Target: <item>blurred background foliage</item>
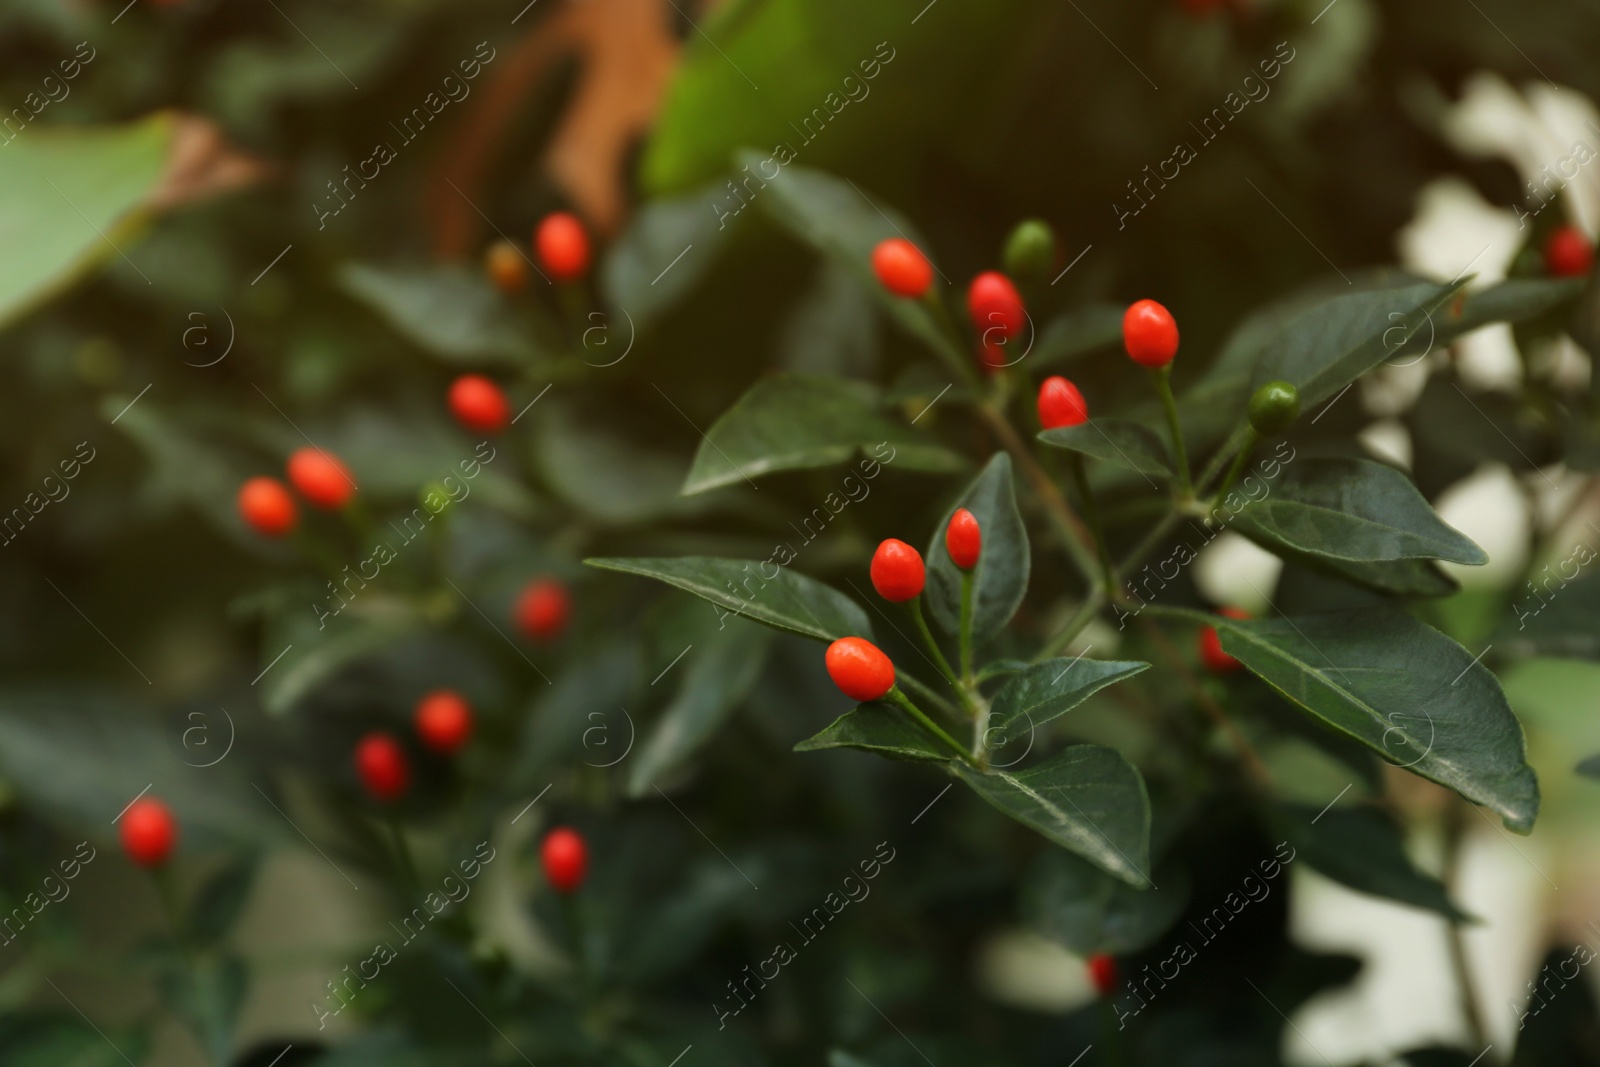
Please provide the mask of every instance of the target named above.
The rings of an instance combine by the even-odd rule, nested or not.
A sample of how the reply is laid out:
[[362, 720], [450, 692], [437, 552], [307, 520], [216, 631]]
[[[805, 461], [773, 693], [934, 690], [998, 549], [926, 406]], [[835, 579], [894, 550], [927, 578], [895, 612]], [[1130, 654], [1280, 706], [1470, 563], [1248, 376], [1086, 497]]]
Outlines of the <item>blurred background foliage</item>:
[[[1055, 226], [1064, 276], [1029, 296], [1038, 323], [1155, 293], [1182, 321], [1181, 393], [1247, 312], [1308, 282], [1389, 262], [1425, 184], [1455, 174], [1499, 207], [1520, 203], [1523, 182], [1506, 161], [1464, 158], [1441, 135], [1448, 105], [1480, 70], [1600, 96], [1600, 7], [1505, 0], [1136, 2], [733, 0], [729, 3], [236, 0], [13, 0], [0, 10], [0, 107], [26, 121], [0, 126], [1, 508], [22, 507], [64, 459], [94, 453], [74, 480], [0, 547], [0, 883], [17, 902], [85, 836], [102, 850], [63, 903], [0, 952], [0, 1058], [9, 1064], [258, 1063], [397, 1064], [625, 1061], [645, 1067], [694, 1062], [866, 1064], [1075, 1062], [1193, 1064], [1280, 1063], [1285, 1021], [1235, 976], [1251, 974], [1283, 1013], [1355, 974], [1353, 957], [1314, 954], [1288, 941], [1286, 893], [1255, 909], [1120, 1049], [1104, 1047], [1097, 1009], [1026, 1011], [983, 976], [999, 929], [1027, 921], [1087, 953], [1018, 899], [1078, 899], [1076, 862], [963, 799], [910, 823], [937, 793], [933, 779], [858, 755], [788, 753], [841, 706], [807, 643], [716, 628], [711, 611], [578, 566], [582, 556], [700, 552], [758, 558], [832, 486], [825, 471], [679, 497], [700, 434], [759, 378], [780, 369], [876, 380], [914, 413], [940, 389], [925, 360], [853, 276], [804, 248], [742, 166], [788, 144], [794, 164], [853, 182], [862, 210], [909, 219], [954, 284], [992, 266], [1014, 221], [1036, 215]], [[233, 493], [309, 438], [344, 457], [379, 515], [397, 513], [474, 449], [440, 400], [450, 379], [469, 368], [497, 373], [529, 417], [501, 440], [465, 504], [326, 630], [315, 625], [326, 578], [242, 526]], [[387, 845], [347, 766], [353, 740], [372, 725], [403, 723], [419, 691], [455, 685], [480, 707], [482, 742], [457, 767], [425, 759], [403, 813], [423, 867], [443, 868], [491, 837], [499, 848], [469, 922], [407, 954], [328, 1031], [305, 1009], [403, 906], [383, 892]], [[1546, 864], [1584, 834], [1595, 801], [1571, 764], [1599, 746], [1593, 640], [1567, 659], [1504, 665], [1547, 800], [1535, 853]], [[900, 851], [877, 891], [763, 996], [761, 1022], [719, 1030], [708, 1002], [882, 840]], [[1174, 890], [1140, 929], [1222, 897], [1279, 840], [1242, 796], [1217, 789], [1169, 851]], [[584, 216], [604, 249], [583, 309], [561, 307], [541, 283], [509, 301], [483, 281], [478, 261], [497, 234], [524, 244], [537, 218], [560, 207]], [[889, 467], [878, 490], [800, 561], [806, 573], [856, 580], [879, 536], [921, 541], [961, 480]], [[152, 781], [183, 823], [192, 967], [177, 965], [154, 889], [112, 855], [110, 818]], [[1525, 473], [1561, 452], [1537, 427], [1510, 448], [1447, 407], [1448, 394], [1409, 413], [1418, 485], [1432, 498], [1488, 459]], [[1295, 54], [1281, 75], [1134, 217], [1130, 189], [1284, 41]], [[550, 811], [591, 834], [596, 875], [576, 915], [537, 890], [528, 844]], [[498, 634], [520, 583], [540, 572], [564, 576], [578, 601], [573, 632], [558, 648], [529, 649]], [[636, 747], [629, 763], [600, 767], [676, 700], [727, 724], [702, 752]], [[1098, 409], [1144, 403], [1120, 358], [1092, 328], [1071, 373]], [[1563, 1019], [1525, 1062], [1598, 1062], [1592, 1005], [1571, 995]], [[1504, 624], [1507, 588], [1432, 604], [1429, 619], [1465, 640]], [[1538, 949], [1571, 935], [1583, 895], [1549, 895], [1518, 921]], [[474, 56], [482, 67], [411, 141], [395, 129]], [[1170, 761], [1106, 701], [1080, 729]], [[307, 518], [342, 566], [371, 542], [320, 517]], [[1352, 403], [1316, 426], [1320, 442], [1348, 441], [1368, 420]], [[1576, 595], [1555, 636], [1593, 635], [1593, 602]], [[375, 178], [335, 189], [382, 141], [395, 149]], [[974, 455], [983, 443], [934, 412], [925, 424]], [[1308, 804], [1344, 780], [1325, 766], [1300, 782]], [[713, 657], [651, 684], [686, 643]], [[876, 58], [865, 96], [831, 106]], [[1435, 1049], [1410, 1063], [1466, 1063], [1472, 1055]], [[522, 804], [552, 782], [556, 791], [516, 825]], [[1426, 797], [1403, 811], [1435, 831]], [[1274, 714], [1260, 687], [1236, 694]]]

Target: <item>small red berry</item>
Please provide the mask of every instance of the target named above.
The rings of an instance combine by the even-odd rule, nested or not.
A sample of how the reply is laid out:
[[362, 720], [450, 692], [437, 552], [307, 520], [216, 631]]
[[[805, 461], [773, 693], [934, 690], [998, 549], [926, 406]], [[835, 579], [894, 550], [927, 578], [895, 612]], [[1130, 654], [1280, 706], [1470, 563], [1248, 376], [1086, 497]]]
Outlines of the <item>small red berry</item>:
[[1585, 235], [1573, 225], [1558, 226], [1547, 237], [1544, 244], [1544, 256], [1547, 273], [1555, 277], [1577, 277], [1589, 274], [1594, 264], [1594, 247]]
[[580, 888], [586, 877], [588, 865], [587, 846], [582, 836], [575, 830], [564, 826], [553, 829], [545, 838], [541, 847], [541, 861], [546, 880], [560, 893], [572, 893]]
[[1123, 316], [1123, 337], [1126, 351], [1133, 360], [1147, 367], [1158, 368], [1170, 363], [1178, 350], [1179, 334], [1174, 318], [1164, 306], [1152, 300], [1144, 299], [1130, 305]]
[[555, 212], [544, 217], [535, 230], [534, 244], [540, 263], [547, 274], [558, 281], [571, 281], [583, 276], [589, 265], [591, 256], [588, 237], [581, 223], [574, 215], [564, 212]]
[[271, 477], [258, 476], [249, 479], [242, 485], [237, 498], [237, 504], [244, 521], [263, 536], [281, 537], [295, 527], [298, 516], [298, 509], [287, 488], [281, 483]]
[[987, 343], [994, 344], [1010, 339], [1021, 333], [1026, 323], [1026, 313], [1021, 296], [1009, 278], [997, 271], [986, 271], [975, 277], [969, 287], [967, 299], [969, 315], [973, 327]]
[[522, 252], [509, 241], [499, 241], [490, 247], [485, 256], [485, 268], [490, 279], [497, 288], [508, 295], [521, 291], [527, 283], [528, 263]]
[[405, 792], [410, 782], [409, 762], [399, 742], [390, 733], [374, 732], [366, 735], [359, 741], [355, 751], [355, 765], [362, 785], [377, 800], [386, 802], [395, 800]]
[[1114, 957], [1106, 953], [1098, 953], [1088, 958], [1087, 965], [1090, 979], [1098, 995], [1104, 997], [1111, 995], [1118, 984], [1118, 968]]
[[120, 818], [120, 836], [123, 847], [131, 861], [140, 866], [154, 868], [166, 862], [173, 850], [177, 836], [177, 824], [169, 809], [158, 799], [142, 797], [133, 802]]
[[845, 694], [858, 701], [869, 702], [882, 698], [895, 685], [895, 671], [891, 660], [871, 642], [857, 637], [846, 637], [834, 641], [825, 652], [825, 664], [830, 677]]
[[1041, 384], [1037, 399], [1037, 411], [1042, 428], [1046, 430], [1083, 424], [1089, 417], [1085, 400], [1081, 392], [1071, 381], [1061, 376], [1051, 376]]
[[565, 629], [570, 613], [570, 597], [564, 585], [555, 579], [542, 578], [529, 583], [518, 596], [514, 609], [514, 615], [517, 626], [527, 636], [540, 641], [551, 641], [560, 636]]
[[[1201, 629], [1199, 637], [1199, 655], [1204, 666], [1213, 673], [1222, 674], [1234, 672], [1242, 666], [1240, 661], [1223, 650], [1218, 633], [1214, 627], [1208, 626]], [[1248, 613], [1232, 608], [1223, 608], [1217, 613], [1226, 617], [1236, 619], [1249, 619]]]
[[945, 533], [945, 544], [948, 555], [958, 568], [969, 570], [976, 565], [981, 551], [981, 531], [978, 521], [970, 511], [959, 507], [951, 517]]
[[315, 506], [331, 510], [344, 506], [355, 492], [356, 486], [344, 464], [331, 454], [323, 450], [309, 446], [292, 453], [287, 464], [287, 473], [290, 482], [299, 493]]
[[492, 434], [501, 432], [509, 424], [510, 410], [506, 396], [497, 384], [482, 375], [469, 374], [459, 377], [452, 383], [448, 395], [448, 404], [455, 418], [466, 428], [478, 432]]
[[887, 600], [897, 603], [911, 600], [921, 594], [925, 584], [925, 569], [923, 559], [914, 547], [900, 540], [891, 538], [881, 542], [873, 555], [870, 567], [870, 575], [876, 591]]
[[415, 708], [415, 728], [420, 738], [430, 749], [443, 754], [450, 754], [462, 746], [468, 739], [473, 729], [473, 718], [471, 708], [465, 699], [455, 691], [442, 689], [430, 692], [422, 697]]
[[884, 240], [875, 247], [872, 256], [872, 265], [881, 284], [890, 292], [899, 297], [918, 298], [924, 296], [932, 284], [933, 272], [932, 266], [919, 248], [907, 239], [895, 237]]

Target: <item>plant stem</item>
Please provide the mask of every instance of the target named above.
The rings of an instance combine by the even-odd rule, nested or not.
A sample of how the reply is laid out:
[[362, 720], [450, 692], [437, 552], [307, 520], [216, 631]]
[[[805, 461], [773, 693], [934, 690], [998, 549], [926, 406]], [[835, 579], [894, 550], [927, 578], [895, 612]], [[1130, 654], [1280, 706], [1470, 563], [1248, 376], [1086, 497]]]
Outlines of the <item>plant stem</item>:
[[1082, 457], [1076, 453], [1069, 453], [1067, 463], [1081, 500], [1081, 508], [1096, 547], [1106, 589], [1107, 596], [1111, 596], [1115, 586], [1114, 569], [1104, 531], [1089, 485]]
[[890, 689], [885, 698], [907, 712], [911, 716], [931, 734], [942, 741], [965, 762], [970, 764], [974, 761], [967, 749], [917, 707], [896, 685]]
[[972, 654], [973, 575], [971, 570], [962, 570], [959, 633], [959, 650], [961, 677], [961, 685], [970, 687], [973, 683]]
[[[917, 690], [919, 694], [942, 710], [954, 717], [958, 715], [957, 710], [946, 702], [937, 692], [908, 672], [902, 671], [897, 671], [897, 679], [905, 683], [907, 687]], [[958, 687], [958, 691], [965, 692]]]
[[1253, 450], [1260, 440], [1260, 435], [1251, 427], [1247, 432], [1243, 443], [1232, 464], [1214, 492], [1213, 498], [1221, 498], [1226, 494], [1248, 463]]
[[1170, 667], [1180, 675], [1184, 683], [1195, 692], [1196, 701], [1217, 726], [1228, 734], [1238, 753], [1241, 764], [1254, 785], [1264, 790], [1270, 789], [1272, 784], [1270, 773], [1264, 762], [1239, 727], [1206, 690], [1201, 680], [1196, 678], [1157, 624], [1148, 619], [1142, 620], [1156, 649], [1167, 660]]
[[1206, 467], [1196, 479], [1195, 483], [1197, 490], [1202, 491], [1215, 478], [1243, 444], [1248, 434], [1254, 433], [1253, 428], [1246, 422], [1236, 427], [1228, 438], [1207, 463]]
[[1094, 555], [1084, 546], [1088, 536], [1063, 495], [1017, 434], [1003, 413], [991, 404], [984, 403], [977, 406], [980, 416], [1026, 477], [1040, 500], [1065, 549], [1087, 581], [1094, 584], [1097, 571]]
[[929, 310], [936, 325], [950, 343], [949, 347], [934, 345], [936, 353], [945, 360], [976, 394], [981, 383], [976, 371], [962, 355], [966, 346], [961, 334], [950, 316], [937, 286], [930, 286], [923, 298], [923, 303]]
[[920, 595], [908, 601], [910, 613], [924, 642], [938, 667], [952, 685], [961, 691], [962, 686], [959, 678], [935, 639], [926, 621], [921, 605]]
[[[1476, 986], [1465, 951], [1464, 924], [1459, 922], [1449, 922], [1448, 939], [1452, 967], [1457, 981], [1459, 1000], [1470, 1038], [1475, 1047], [1487, 1044], [1486, 1031], [1478, 1002]], [[1441, 879], [1449, 892], [1453, 895], [1459, 882], [1462, 846], [1464, 837], [1466, 802], [1452, 795], [1445, 807], [1445, 867]]]
[[1170, 385], [1171, 363], [1153, 369], [1151, 373], [1162, 401], [1173, 444], [1175, 461], [1180, 481], [1180, 490], [1184, 499], [1192, 499], [1194, 491], [1184, 440], [1176, 403]]

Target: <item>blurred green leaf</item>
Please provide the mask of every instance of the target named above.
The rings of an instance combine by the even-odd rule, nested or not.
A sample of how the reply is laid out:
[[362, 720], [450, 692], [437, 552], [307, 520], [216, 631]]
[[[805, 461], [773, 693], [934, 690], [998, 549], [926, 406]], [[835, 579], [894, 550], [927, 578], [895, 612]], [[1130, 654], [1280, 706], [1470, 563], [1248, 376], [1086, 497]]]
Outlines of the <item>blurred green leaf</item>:
[[1191, 882], [1186, 870], [1167, 866], [1157, 867], [1154, 888], [1138, 889], [1068, 852], [1052, 849], [1041, 853], [1022, 886], [1022, 914], [1035, 929], [1084, 957], [1099, 953], [1129, 955], [1152, 945], [1176, 922], [1189, 901]]
[[1008, 735], [1019, 722], [1025, 720], [1031, 730], [1050, 722], [1074, 708], [1102, 689], [1146, 670], [1150, 665], [1144, 662], [1098, 660], [1079, 657], [1075, 659], [1055, 658], [1031, 665], [1007, 682], [993, 700], [990, 712], [990, 728], [1000, 730]]
[[611, 246], [600, 271], [605, 293], [618, 310], [623, 310], [638, 330], [644, 330], [698, 286], [718, 260], [731, 230], [711, 207], [722, 191], [721, 182], [680, 196], [647, 201], [634, 213], [627, 227]]
[[508, 301], [479, 272], [460, 266], [381, 267], [362, 263], [347, 263], [338, 271], [338, 282], [347, 293], [370, 308], [395, 331], [425, 351], [448, 362], [467, 364], [493, 363], [523, 367], [541, 354]]
[[1355, 890], [1435, 912], [1454, 922], [1471, 919], [1452, 902], [1442, 882], [1418, 869], [1407, 855], [1399, 826], [1383, 812], [1371, 806], [1317, 808], [1281, 804], [1268, 813], [1270, 823], [1310, 865], [1323, 874]]
[[627, 782], [628, 795], [636, 797], [647, 795], [656, 780], [668, 775], [706, 744], [750, 691], [762, 671], [771, 633], [763, 628], [736, 620], [697, 651], [687, 664], [674, 700], [664, 709], [630, 766]]
[[166, 168], [174, 121], [170, 115], [158, 115], [118, 127], [30, 128], [8, 140], [0, 157], [0, 187], [6, 191], [0, 206], [0, 246], [0, 324], [4, 324], [102, 260], [128, 253], [144, 213], [142, 205], [158, 184]]
[[1054, 318], [1045, 325], [1035, 345], [1027, 357], [1031, 368], [1041, 369], [1056, 363], [1066, 362], [1099, 349], [1119, 343], [1122, 339], [1122, 323], [1125, 307], [1107, 303], [1091, 303], [1074, 308]]

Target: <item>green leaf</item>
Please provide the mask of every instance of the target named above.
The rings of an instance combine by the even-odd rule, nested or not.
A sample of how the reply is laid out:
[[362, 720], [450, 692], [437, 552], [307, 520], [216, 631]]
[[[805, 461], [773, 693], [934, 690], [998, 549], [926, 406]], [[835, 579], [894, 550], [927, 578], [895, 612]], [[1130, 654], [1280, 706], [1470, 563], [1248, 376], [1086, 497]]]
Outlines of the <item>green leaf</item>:
[[1174, 476], [1167, 446], [1161, 437], [1143, 425], [1129, 420], [1108, 418], [1090, 420], [1077, 426], [1061, 427], [1041, 432], [1038, 437], [1043, 443], [1083, 454], [1104, 462], [1148, 476], [1167, 478]]
[[944, 546], [944, 535], [951, 516], [961, 506], [972, 512], [980, 525], [981, 553], [973, 572], [973, 641], [978, 644], [996, 635], [1012, 617], [1026, 594], [1031, 563], [1027, 533], [1016, 504], [1009, 456], [1002, 452], [995, 454], [973, 482], [937, 524], [924, 557], [927, 568], [926, 600], [935, 618], [948, 633], [958, 634], [961, 597], [961, 571], [953, 564]]
[[724, 192], [720, 181], [682, 196], [645, 201], [634, 213], [627, 228], [611, 246], [600, 271], [605, 292], [619, 311], [625, 311], [636, 329], [643, 330], [693, 290], [717, 262], [732, 228], [708, 207]]
[[706, 501], [684, 501], [676, 489], [683, 479], [686, 465], [682, 456], [661, 448], [660, 443], [621, 424], [598, 417], [597, 405], [553, 397], [545, 401], [530, 431], [535, 438], [536, 459], [542, 479], [557, 496], [588, 516], [608, 525], [627, 525], [706, 510]]
[[1323, 301], [1292, 320], [1269, 345], [1252, 378], [1254, 386], [1279, 378], [1298, 386], [1303, 407], [1309, 409], [1334, 395], [1362, 374], [1404, 349], [1414, 335], [1429, 328], [1430, 316], [1455, 294], [1461, 286], [1418, 283], [1396, 288], [1342, 294]]
[[[782, 169], [762, 190], [759, 203], [784, 229], [851, 272], [874, 294], [888, 316], [946, 360], [952, 368], [963, 374], [969, 369], [968, 359], [955, 345], [924, 302], [897, 297], [885, 291], [872, 272], [871, 255], [878, 242], [900, 235], [916, 244], [932, 259], [932, 248], [916, 231], [910, 222], [879, 200], [868, 200], [868, 194], [844, 180], [815, 170], [791, 165]], [[766, 160], [762, 154], [747, 151], [739, 155], [739, 161], [754, 168]]]
[[1334, 807], [1324, 810], [1298, 805], [1279, 805], [1271, 817], [1272, 824], [1306, 862], [1325, 875], [1353, 889], [1437, 913], [1455, 922], [1471, 919], [1452, 902], [1442, 882], [1418, 869], [1407, 855], [1399, 826], [1383, 812], [1371, 806]]
[[1406, 560], [1361, 562], [1306, 558], [1299, 560], [1314, 568], [1378, 592], [1400, 597], [1435, 598], [1451, 595], [1459, 589], [1459, 584], [1454, 578], [1440, 570], [1434, 562], [1427, 560]]
[[951, 764], [964, 781], [992, 806], [1108, 872], [1139, 888], [1148, 884], [1151, 808], [1143, 777], [1117, 750], [1091, 744], [1068, 747], [1039, 765], [1021, 772], [982, 772], [963, 763]]
[[242, 961], [234, 955], [202, 954], [184, 966], [175, 967], [163, 974], [161, 985], [163, 998], [172, 1011], [190, 1025], [209, 1054], [211, 1062], [221, 1064], [230, 1061], [235, 1026], [248, 984], [248, 974]]
[[1507, 827], [1523, 834], [1530, 830], [1538, 810], [1539, 792], [1534, 772], [1527, 764], [1522, 730], [1493, 674], [1456, 642], [1399, 610], [1360, 609], [1291, 619], [1238, 620], [1186, 611], [1180, 613], [1217, 628], [1224, 649], [1292, 702], [1396, 764], [1500, 813]]
[[149, 1034], [142, 1028], [108, 1027], [110, 1034], [64, 1007], [62, 1013], [9, 1011], [0, 1023], [0, 1061], [11, 1067], [125, 1067], [128, 1062], [142, 1063], [149, 1044]]
[[1122, 323], [1125, 307], [1113, 304], [1090, 304], [1062, 313], [1044, 326], [1037, 342], [1027, 358], [1034, 368], [1065, 362], [1098, 349], [1116, 344], [1122, 340]]
[[478, 271], [455, 265], [415, 267], [386, 267], [350, 262], [337, 271], [338, 284], [351, 296], [368, 306], [396, 331], [425, 351], [452, 363], [526, 365], [539, 354], [509, 303]]
[[708, 557], [682, 557], [678, 558], [592, 558], [584, 561], [589, 566], [652, 578], [691, 593], [732, 612], [773, 627], [829, 642], [844, 636], [872, 637], [871, 625], [864, 611], [851, 599], [819, 581], [778, 566], [776, 576], [769, 578], [761, 572], [762, 562]]
[[1022, 886], [1021, 905], [1024, 918], [1035, 929], [1082, 956], [1100, 953], [1127, 955], [1150, 946], [1175, 923], [1189, 901], [1191, 886], [1187, 872], [1178, 867], [1160, 866], [1155, 875], [1158, 887], [1140, 890], [1063, 850], [1043, 851]]
[[771, 636], [767, 630], [737, 621], [717, 638], [695, 651], [684, 669], [683, 679], [672, 702], [666, 707], [631, 765], [626, 787], [629, 795], [636, 798], [649, 793], [655, 781], [673, 771], [708, 742], [753, 687], [762, 670]]
[[775, 471], [823, 467], [846, 462], [859, 451], [905, 468], [926, 471], [955, 471], [967, 466], [962, 458], [926, 436], [880, 411], [877, 390], [869, 384], [839, 379], [782, 374], [759, 381], [711, 426], [697, 453], [681, 490], [686, 496], [745, 481]]
[[1021, 720], [1026, 720], [1032, 728], [1044, 725], [1077, 706], [1103, 688], [1144, 671], [1151, 665], [1143, 662], [1094, 660], [1079, 657], [1051, 659], [1032, 665], [1009, 681], [1000, 691], [991, 705], [990, 726], [1009, 734], [1010, 728]]
[[1581, 293], [1587, 280], [1582, 278], [1510, 278], [1483, 289], [1463, 294], [1432, 315], [1430, 320], [1432, 328], [1419, 331], [1396, 355], [1401, 357], [1417, 355], [1438, 349], [1475, 330], [1494, 323], [1516, 323], [1544, 314]]
[[[1531, 581], [1515, 592], [1510, 611], [1513, 618], [1507, 619], [1494, 639], [1494, 644], [1507, 654], [1522, 658], [1543, 656], [1600, 662], [1600, 575], [1578, 576], [1577, 568], [1596, 558], [1593, 550], [1581, 544], [1566, 558], [1544, 569], [1539, 581]], [[1574, 567], [1575, 580], [1561, 581], [1568, 566]]]
[[1279, 478], [1259, 501], [1246, 503], [1233, 521], [1237, 529], [1270, 550], [1283, 550], [1297, 557], [1360, 562], [1412, 559], [1434, 559], [1470, 565], [1483, 565], [1489, 558], [1478, 546], [1442, 521], [1406, 475], [1393, 467], [1370, 460], [1305, 458], [1285, 466]]
[[6, 144], [0, 155], [0, 233], [5, 235], [0, 261], [0, 325], [62, 288], [89, 267], [111, 257], [125, 256], [145, 213], [144, 202], [157, 186], [166, 168], [174, 121], [170, 115], [159, 115], [123, 126], [100, 127], [32, 125]]
[[952, 753], [911, 720], [903, 710], [885, 704], [874, 703], [861, 705], [841, 716], [822, 731], [794, 746], [795, 752], [807, 752], [838, 748], [853, 748], [877, 753], [891, 758], [918, 761], [950, 762]]
[[[876, 296], [858, 275], [832, 260], [823, 261], [810, 290], [800, 296], [778, 330], [776, 365], [787, 372], [838, 378], [872, 379], [878, 367], [881, 336]], [[942, 377], [933, 387], [935, 392], [946, 384]]]
[[197, 892], [189, 909], [188, 921], [190, 931], [200, 945], [210, 945], [220, 941], [228, 934], [247, 901], [260, 865], [258, 856], [253, 853], [230, 862]]

